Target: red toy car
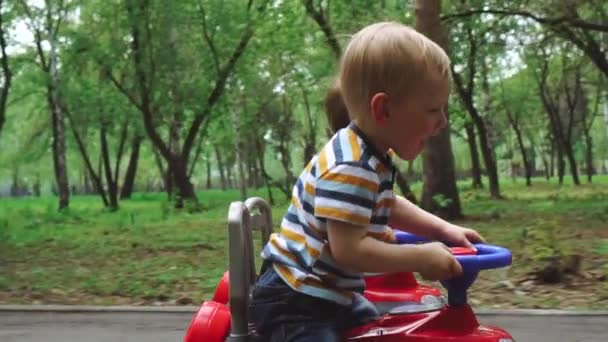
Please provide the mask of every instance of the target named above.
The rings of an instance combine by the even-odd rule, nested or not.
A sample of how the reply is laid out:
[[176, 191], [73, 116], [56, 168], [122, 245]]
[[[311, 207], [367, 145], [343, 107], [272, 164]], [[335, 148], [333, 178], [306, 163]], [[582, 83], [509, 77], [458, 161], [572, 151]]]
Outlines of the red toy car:
[[[467, 290], [476, 278], [480, 270], [507, 266], [511, 264], [511, 253], [505, 248], [477, 243], [476, 250], [465, 248], [452, 248], [452, 252], [463, 267], [463, 277], [442, 282], [448, 293], [447, 302], [438, 289], [419, 285], [411, 273], [401, 273], [381, 275], [371, 275], [366, 278], [367, 287], [364, 295], [377, 306], [382, 315], [379, 319], [343, 333], [343, 340], [416, 342], [513, 342], [511, 335], [499, 328], [480, 325], [467, 301]], [[272, 231], [271, 211], [267, 203], [261, 198], [251, 198], [244, 202], [233, 202], [230, 206], [228, 218], [229, 224], [229, 268], [220, 281], [212, 300], [204, 302], [192, 320], [184, 339], [185, 342], [262, 341], [248, 318], [248, 305], [251, 287], [256, 280], [252, 233], [255, 229], [261, 231], [263, 245], [267, 242]], [[425, 240], [410, 234], [399, 232], [395, 234], [400, 243], [417, 243]]]

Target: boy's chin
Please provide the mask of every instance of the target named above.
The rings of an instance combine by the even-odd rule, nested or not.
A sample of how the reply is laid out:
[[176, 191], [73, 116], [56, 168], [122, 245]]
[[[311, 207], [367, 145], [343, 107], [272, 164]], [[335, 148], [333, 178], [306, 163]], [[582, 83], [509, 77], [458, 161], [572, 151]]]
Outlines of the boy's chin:
[[423, 148], [412, 150], [395, 152], [395, 153], [400, 159], [408, 161], [412, 161], [418, 157], [422, 152], [424, 146], [421, 147]]
[[424, 142], [425, 141], [421, 140], [419, 142], [415, 143], [400, 151], [396, 151], [396, 153], [399, 157], [400, 159], [408, 161], [411, 161], [415, 159], [423, 152], [424, 148]]

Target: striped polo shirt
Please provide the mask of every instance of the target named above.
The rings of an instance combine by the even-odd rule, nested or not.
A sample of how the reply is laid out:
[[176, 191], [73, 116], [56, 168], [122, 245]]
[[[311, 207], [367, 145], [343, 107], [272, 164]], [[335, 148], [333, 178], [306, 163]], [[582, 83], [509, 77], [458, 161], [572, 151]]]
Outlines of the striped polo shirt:
[[272, 262], [275, 270], [286, 283], [295, 290], [309, 295], [326, 299], [345, 305], [351, 305], [354, 292], [363, 292], [365, 284], [361, 274], [342, 269], [336, 264], [329, 247], [326, 224], [328, 219], [346, 222], [355, 225], [367, 226], [369, 236], [386, 241], [392, 236], [387, 225], [394, 198], [393, 191], [395, 168], [389, 155], [378, 152], [368, 141], [363, 132], [352, 122], [348, 127], [338, 131], [322, 149], [308, 164], [299, 177], [293, 189], [291, 203], [281, 223], [280, 232], [272, 235], [269, 242], [262, 251], [262, 258]]

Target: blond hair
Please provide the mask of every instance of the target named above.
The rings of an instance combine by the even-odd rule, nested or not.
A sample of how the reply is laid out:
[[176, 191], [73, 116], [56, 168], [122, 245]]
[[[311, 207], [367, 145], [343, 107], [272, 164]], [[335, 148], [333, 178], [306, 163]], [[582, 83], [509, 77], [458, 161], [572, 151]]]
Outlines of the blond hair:
[[[339, 90], [351, 120], [369, 112], [369, 103], [373, 95], [380, 92], [388, 93], [390, 99], [397, 99], [401, 101], [423, 77], [434, 71], [436, 76], [449, 77], [449, 58], [441, 47], [412, 28], [396, 22], [380, 22], [368, 26], [353, 35], [342, 56], [338, 78], [331, 91]], [[328, 118], [345, 116], [343, 114], [328, 112]]]

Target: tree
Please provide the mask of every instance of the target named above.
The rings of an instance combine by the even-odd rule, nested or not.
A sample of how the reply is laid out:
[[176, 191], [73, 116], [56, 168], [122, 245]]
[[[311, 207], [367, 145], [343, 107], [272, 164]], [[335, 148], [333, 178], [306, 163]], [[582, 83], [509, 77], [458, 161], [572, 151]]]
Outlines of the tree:
[[[550, 59], [545, 40], [536, 50], [537, 55], [535, 58], [537, 65], [535, 73], [539, 94], [549, 122], [557, 151], [558, 173], [561, 183], [563, 178], [565, 165], [564, 158], [568, 160], [572, 177], [575, 184], [579, 185], [578, 171], [573, 147], [577, 134], [574, 133], [579, 129], [577, 116], [587, 106], [583, 104], [584, 99], [580, 82], [580, 60], [572, 61], [572, 56], [564, 56], [567, 50], [562, 50], [562, 55], [557, 55], [559, 59]], [[552, 60], [554, 65], [559, 67], [559, 73], [551, 74]]]
[[6, 118], [6, 114], [7, 102], [10, 90], [12, 79], [12, 71], [9, 62], [9, 57], [6, 51], [7, 46], [6, 35], [8, 22], [7, 18], [8, 6], [5, 0], [0, 0], [0, 60], [1, 72], [2, 72], [0, 80], [0, 137]]
[[450, 101], [448, 105], [450, 109], [450, 114], [451, 134], [457, 136], [467, 143], [471, 161], [471, 167], [472, 187], [475, 189], [479, 189], [483, 188], [481, 167], [479, 157], [477, 141], [477, 135], [474, 124], [471, 120], [469, 115], [463, 107], [459, 98], [451, 97]]
[[542, 25], [562, 38], [570, 42], [584, 53], [604, 75], [608, 77], [608, 58], [603, 47], [601, 34], [608, 32], [608, 26], [606, 22], [608, 7], [605, 2], [600, 0], [578, 1], [571, 1], [554, 0], [533, 3], [531, 7], [529, 1], [510, 1], [510, 6], [505, 8], [502, 1], [456, 13], [453, 13], [443, 16], [444, 21], [484, 14], [490, 14], [502, 16], [515, 16], [532, 20]]
[[[488, 132], [486, 124], [475, 103], [473, 97], [475, 85], [475, 81], [479, 57], [479, 46], [483, 46], [487, 44], [484, 38], [486, 33], [484, 28], [475, 37], [471, 22], [467, 22], [463, 24], [466, 35], [468, 47], [468, 52], [464, 57], [466, 62], [462, 73], [456, 71], [455, 63], [451, 63], [452, 74], [454, 79], [455, 87], [464, 106], [470, 115], [479, 135], [480, 143], [480, 147], [489, 180], [489, 187], [490, 193], [493, 198], [501, 198], [500, 194], [497, 167], [492, 148], [488, 139]], [[466, 72], [466, 80], [462, 75]]]
[[[222, 96], [226, 84], [238, 61], [244, 53], [254, 33], [256, 14], [264, 13], [266, 1], [254, 6], [252, 1], [248, 2], [245, 9], [245, 24], [235, 45], [224, 61], [221, 51], [225, 50], [215, 39], [216, 28], [224, 24], [217, 22], [212, 27], [208, 22], [209, 18], [206, 7], [202, 2], [198, 4], [198, 12], [201, 25], [201, 36], [206, 43], [212, 64], [213, 76], [208, 78], [206, 82], [213, 81], [213, 86], [206, 93], [200, 94], [207, 86], [202, 86], [197, 90], [192, 87], [185, 87], [176, 76], [179, 73], [185, 75], [185, 70], [171, 70], [166, 74], [157, 68], [168, 65], [183, 68], [192, 57], [180, 53], [180, 49], [171, 49], [172, 56], [177, 60], [182, 60], [180, 64], [167, 60], [160, 60], [161, 56], [153, 54], [157, 51], [154, 46], [155, 39], [152, 35], [153, 25], [153, 11], [166, 11], [165, 15], [178, 15], [178, 4], [165, 4], [163, 9], [155, 8], [148, 0], [126, 0], [126, 6], [131, 42], [130, 50], [132, 58], [135, 82], [137, 91], [133, 93], [122, 87], [118, 87], [140, 111], [144, 122], [145, 130], [155, 148], [166, 162], [170, 178], [178, 189], [176, 207], [183, 207], [183, 200], [190, 200], [197, 206], [198, 200], [188, 174], [191, 155], [200, 132], [205, 130], [211, 118], [212, 110]], [[168, 85], [171, 97], [169, 98], [173, 113], [169, 122], [169, 138], [165, 139], [160, 135], [158, 119], [161, 115], [160, 111], [168, 103], [157, 103], [160, 82]], [[168, 45], [177, 47], [176, 40], [180, 38], [174, 19], [159, 22], [160, 29], [169, 33]], [[207, 99], [191, 109], [193, 114], [190, 124], [186, 124], [186, 95], [190, 92], [198, 92], [200, 97]], [[223, 26], [227, 32], [235, 31], [227, 26]], [[185, 12], [193, 9], [186, 7]], [[161, 36], [162, 32], [156, 31]]]
[[[533, 113], [530, 113], [530, 109], [521, 105], [527, 103], [527, 94], [524, 85], [527, 84], [528, 79], [520, 76], [524, 75], [517, 75], [521, 77], [512, 79], [515, 86], [508, 87], [508, 90], [505, 90], [505, 81], [500, 82], [501, 107], [503, 107], [509, 124], [516, 136], [516, 140], [520, 151], [525, 172], [526, 185], [531, 187], [532, 167], [533, 160], [531, 160], [527, 148], [524, 143], [523, 121], [526, 114], [528, 117]], [[515, 81], [521, 81], [516, 83]]]
[[[46, 92], [48, 105], [51, 116], [53, 139], [52, 147], [56, 185], [59, 197], [59, 211], [69, 207], [69, 185], [66, 159], [65, 114], [65, 107], [61, 91], [61, 82], [58, 64], [58, 35], [61, 24], [66, 18], [71, 2], [60, 1], [54, 6], [55, 2], [46, 0], [43, 8], [30, 7], [25, 0], [19, 0], [28, 20], [27, 25], [34, 36], [39, 66], [46, 77]], [[47, 52], [43, 47], [44, 40], [50, 46]]]
[[[421, 204], [423, 208], [449, 219], [460, 218], [462, 214], [458, 190], [456, 186], [454, 159], [451, 145], [449, 123], [448, 119], [448, 126], [436, 136], [429, 139], [425, 145], [423, 155], [424, 159], [423, 170], [424, 183]], [[416, 0], [415, 6], [416, 22], [416, 29], [446, 49], [447, 37], [442, 27], [440, 18], [441, 6], [440, 0]]]
[[602, 79], [600, 78], [595, 85], [596, 89], [594, 104], [592, 108], [588, 110], [584, 110], [582, 113], [582, 132], [584, 137], [585, 147], [585, 157], [587, 180], [590, 184], [594, 173], [593, 158], [593, 151], [594, 147], [593, 138], [591, 132], [595, 118], [598, 116], [599, 108], [599, 104], [601, 99], [604, 83]]

